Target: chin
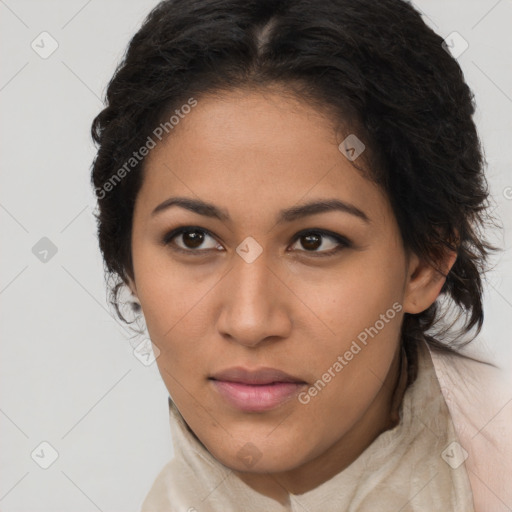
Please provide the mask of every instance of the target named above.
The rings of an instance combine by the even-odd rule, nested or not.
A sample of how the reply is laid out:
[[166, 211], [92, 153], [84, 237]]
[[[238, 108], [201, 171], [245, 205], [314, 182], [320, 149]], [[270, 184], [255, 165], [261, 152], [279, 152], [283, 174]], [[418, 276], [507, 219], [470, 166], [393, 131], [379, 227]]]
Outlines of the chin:
[[304, 450], [298, 453], [297, 446], [305, 447], [304, 441], [287, 437], [273, 439], [271, 442], [265, 434], [260, 437], [248, 437], [247, 442], [235, 437], [227, 440], [226, 445], [215, 443], [215, 447], [206, 446], [210, 452], [219, 462], [233, 470], [250, 473], [278, 473], [293, 470], [307, 461], [307, 454]]

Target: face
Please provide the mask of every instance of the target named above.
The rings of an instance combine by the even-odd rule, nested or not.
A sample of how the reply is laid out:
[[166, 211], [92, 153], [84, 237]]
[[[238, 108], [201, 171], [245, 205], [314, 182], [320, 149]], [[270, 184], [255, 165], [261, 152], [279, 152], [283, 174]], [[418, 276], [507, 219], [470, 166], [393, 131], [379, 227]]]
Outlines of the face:
[[148, 154], [144, 178], [135, 206], [132, 236], [134, 271], [132, 289], [140, 301], [152, 342], [162, 351], [156, 362], [171, 397], [195, 435], [218, 460], [233, 470], [275, 474], [300, 468], [364, 429], [365, 423], [377, 424], [376, 408], [396, 357], [403, 312], [423, 308], [418, 297], [418, 269], [411, 269], [388, 199], [376, 185], [363, 178], [337, 146], [344, 139], [337, 136], [329, 120], [308, 105], [275, 92], [236, 92], [200, 98], [196, 106], [176, 124], [172, 134]]

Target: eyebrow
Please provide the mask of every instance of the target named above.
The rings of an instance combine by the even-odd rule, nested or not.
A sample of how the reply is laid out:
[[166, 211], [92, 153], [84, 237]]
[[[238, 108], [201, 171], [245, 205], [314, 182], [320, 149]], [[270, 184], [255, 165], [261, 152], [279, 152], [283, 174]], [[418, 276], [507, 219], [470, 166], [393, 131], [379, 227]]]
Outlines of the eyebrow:
[[[362, 220], [366, 223], [371, 223], [370, 219], [363, 211], [352, 204], [336, 199], [322, 199], [286, 209], [280, 211], [276, 219], [276, 223], [291, 222], [312, 215], [326, 212], [339, 211], [352, 215]], [[231, 221], [229, 213], [225, 210], [202, 200], [183, 197], [171, 197], [160, 204], [152, 211], [151, 216], [154, 216], [174, 206], [180, 207], [206, 217], [215, 218], [222, 221]]]

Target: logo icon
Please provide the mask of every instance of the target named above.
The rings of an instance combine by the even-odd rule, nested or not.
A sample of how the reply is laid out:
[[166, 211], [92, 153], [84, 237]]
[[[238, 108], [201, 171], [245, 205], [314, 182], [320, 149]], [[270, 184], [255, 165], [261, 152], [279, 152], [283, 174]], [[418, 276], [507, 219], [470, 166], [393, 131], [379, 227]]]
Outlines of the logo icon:
[[338, 148], [343, 155], [350, 161], [355, 161], [364, 151], [366, 147], [364, 143], [355, 135], [351, 134], [343, 141], [339, 144]]
[[43, 31], [32, 41], [31, 46], [34, 51], [43, 59], [47, 59], [56, 51], [59, 46], [58, 42], [47, 31]]
[[249, 468], [255, 465], [262, 456], [262, 454], [258, 448], [251, 442], [247, 442], [237, 453], [237, 457], [243, 461], [245, 465]]
[[31, 454], [31, 458], [43, 469], [47, 469], [58, 459], [59, 455], [56, 449], [47, 441], [43, 441], [33, 450]]
[[454, 31], [445, 38], [442, 44], [443, 49], [452, 55], [456, 60], [469, 48], [469, 44], [465, 38], [458, 32]]
[[251, 263], [255, 261], [259, 257], [263, 251], [263, 249], [260, 245], [254, 238], [249, 236], [242, 241], [236, 249], [236, 251], [247, 263]]
[[145, 366], [149, 366], [154, 363], [160, 354], [159, 348], [155, 344], [154, 345], [148, 337], [140, 343], [135, 347], [133, 352], [135, 357]]
[[458, 442], [454, 441], [448, 445], [442, 453], [441, 456], [446, 463], [453, 469], [457, 469], [468, 457], [468, 453]]
[[32, 248], [32, 252], [42, 263], [46, 263], [50, 261], [55, 255], [58, 251], [57, 247], [48, 237], [42, 237]]

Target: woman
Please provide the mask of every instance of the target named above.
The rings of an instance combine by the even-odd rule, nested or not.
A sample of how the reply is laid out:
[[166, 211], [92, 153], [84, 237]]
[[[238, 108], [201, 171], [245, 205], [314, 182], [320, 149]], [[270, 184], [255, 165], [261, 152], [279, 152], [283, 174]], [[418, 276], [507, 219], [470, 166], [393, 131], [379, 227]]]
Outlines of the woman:
[[473, 118], [473, 97], [453, 56], [412, 6], [401, 0], [243, 0], [177, 0], [160, 2], [135, 35], [107, 90], [107, 107], [95, 118], [92, 132], [99, 149], [91, 174], [98, 201], [98, 235], [106, 269], [117, 282], [112, 288], [114, 305], [119, 292], [127, 286], [140, 306], [168, 394], [175, 455], [156, 480], [143, 505], [142, 511], [357, 511], [510, 510], [512, 499], [505, 483], [511, 466], [505, 430], [510, 413], [505, 394], [490, 391], [493, 369], [458, 353], [482, 327], [482, 276], [491, 247], [480, 234], [488, 219], [484, 162]]

